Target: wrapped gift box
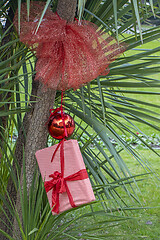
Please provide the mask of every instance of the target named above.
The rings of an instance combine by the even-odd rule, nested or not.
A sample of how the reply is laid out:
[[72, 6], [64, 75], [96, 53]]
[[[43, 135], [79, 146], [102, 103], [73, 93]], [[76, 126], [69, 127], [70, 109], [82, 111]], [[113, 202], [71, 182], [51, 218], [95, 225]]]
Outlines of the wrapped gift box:
[[[61, 173], [60, 149], [60, 147], [57, 151], [54, 157], [52, 163], [51, 161], [53, 154], [57, 147], [57, 143], [56, 145], [40, 150], [36, 152], [36, 156], [42, 177], [42, 179], [46, 182], [50, 181], [51, 183], [51, 175], [50, 177], [48, 176], [57, 172]], [[64, 179], [71, 175], [72, 175], [80, 171], [84, 171], [85, 173], [85, 166], [79, 147], [77, 140], [68, 140], [64, 142]], [[86, 179], [78, 180], [72, 180], [67, 181], [66, 179], [67, 186], [73, 199], [75, 205], [77, 206], [88, 203], [95, 200], [95, 198], [88, 175], [84, 178]], [[59, 208], [57, 213], [62, 212], [71, 208], [72, 208], [67, 191], [59, 194], [58, 199], [59, 197]], [[52, 189], [46, 193], [50, 204], [50, 206], [53, 210], [52, 197], [52, 193]], [[52, 211], [54, 215], [56, 213]]]

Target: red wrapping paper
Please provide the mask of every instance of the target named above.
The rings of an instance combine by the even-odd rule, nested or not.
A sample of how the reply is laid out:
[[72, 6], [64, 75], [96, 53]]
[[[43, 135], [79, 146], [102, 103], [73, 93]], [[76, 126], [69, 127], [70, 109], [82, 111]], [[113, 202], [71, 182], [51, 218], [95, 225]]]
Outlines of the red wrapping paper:
[[[80, 170], [85, 171], [85, 166], [79, 147], [78, 142], [75, 140], [68, 140], [64, 142], [64, 178], [66, 178], [71, 175], [76, 175], [74, 174], [80, 171]], [[51, 162], [52, 157], [54, 152], [58, 145], [54, 145], [54, 146], [37, 151], [36, 154], [37, 161], [39, 166], [42, 177], [42, 179], [46, 182], [51, 180], [52, 179], [48, 176], [50, 175], [57, 171], [61, 173], [60, 151], [60, 147], [57, 151], [54, 157], [53, 162]], [[95, 200], [95, 198], [91, 185], [89, 178], [88, 177], [82, 180], [71, 181], [67, 181], [67, 185], [71, 194], [73, 198], [74, 204], [77, 206], [88, 203]], [[59, 210], [58, 212], [60, 213], [71, 208], [72, 208], [69, 199], [67, 192], [62, 192], [64, 193], [59, 194]], [[51, 209], [53, 208], [52, 203], [52, 190], [50, 190], [47, 194]], [[53, 215], [56, 213], [52, 211]]]

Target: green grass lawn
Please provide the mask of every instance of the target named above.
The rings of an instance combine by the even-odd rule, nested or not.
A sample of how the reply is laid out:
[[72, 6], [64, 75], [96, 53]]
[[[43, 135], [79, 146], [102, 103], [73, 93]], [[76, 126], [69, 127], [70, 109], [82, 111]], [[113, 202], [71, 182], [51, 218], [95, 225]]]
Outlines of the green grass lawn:
[[[154, 176], [149, 176], [138, 184], [141, 191], [141, 202], [146, 206], [150, 207], [150, 209], [140, 210], [133, 211], [132, 213], [134, 217], [132, 220], [128, 220], [120, 225], [117, 225], [117, 227], [111, 228], [109, 232], [113, 235], [116, 231], [117, 237], [109, 237], [109, 239], [128, 240], [146, 239], [149, 240], [160, 240], [160, 181]], [[151, 151], [146, 149], [137, 149], [148, 161], [151, 165], [153, 170], [158, 174], [160, 173], [160, 157], [155, 154]], [[121, 156], [126, 163], [132, 173], [133, 174], [137, 174], [144, 173], [144, 169], [139, 165], [137, 161], [127, 154], [128, 153], [123, 152]], [[142, 101], [145, 101], [159, 105], [160, 105], [160, 99], [159, 95], [133, 94], [128, 94], [129, 97], [135, 98]], [[160, 135], [159, 131], [149, 127], [150, 126], [145, 126], [140, 123], [134, 122], [135, 125], [144, 133], [148, 136], [150, 136], [155, 133]], [[158, 113], [160, 113], [160, 109], [152, 109], [150, 110], [154, 110]], [[160, 92], [160, 89], [154, 89], [155, 93], [156, 92]], [[160, 128], [160, 122], [155, 124]], [[143, 89], [149, 91], [153, 91], [153, 89]], [[160, 79], [160, 74], [155, 77]], [[160, 150], [157, 150], [159, 154], [160, 154]], [[139, 90], [144, 90], [142, 89], [136, 89]]]
[[[140, 198], [143, 206], [148, 206], [150, 209], [132, 211], [133, 218], [132, 220], [128, 220], [124, 223], [113, 228], [114, 229], [110, 228], [110, 233], [115, 233], [115, 231], [118, 236], [114, 239], [119, 239], [130, 240], [139, 239], [156, 240], [160, 239], [160, 183], [154, 175], [150, 176], [148, 175], [144, 180], [138, 183], [141, 190]], [[149, 160], [156, 173], [160, 173], [160, 159], [157, 155], [152, 152], [148, 150], [139, 150], [144, 156], [148, 156], [148, 160]], [[132, 172], [133, 174], [137, 174], [144, 173], [143, 168], [140, 168], [138, 163], [127, 155], [129, 154], [123, 153], [123, 158]], [[160, 150], [157, 152], [160, 153]]]
[[[109, 234], [115, 234], [116, 232], [117, 237], [110, 237], [107, 239], [130, 240], [144, 239], [151, 240], [160, 240], [160, 179], [154, 175], [157, 175], [160, 173], [160, 157], [151, 151], [143, 148], [138, 146], [137, 151], [145, 157], [149, 163], [155, 174], [149, 175], [144, 176], [142, 181], [138, 182], [138, 185], [141, 191], [138, 195], [140, 196], [141, 203], [149, 209], [142, 210], [136, 210], [132, 212], [133, 219], [125, 221], [126, 222], [109, 229]], [[133, 175], [145, 173], [145, 171], [135, 159], [130, 155], [123, 150], [121, 156], [129, 168]], [[155, 104], [160, 106], [160, 99], [159, 95], [137, 94], [125, 93], [124, 95], [128, 97]], [[160, 135], [159, 131], [156, 130], [146, 125], [147, 126], [137, 122], [133, 122], [137, 127], [148, 136], [150, 136], [154, 133]], [[154, 42], [143, 45], [138, 49], [149, 49], [154, 48], [159, 46], [160, 42], [158, 41], [152, 41]], [[154, 88], [155, 89], [145, 88], [137, 88], [137, 91], [149, 91], [160, 92], [160, 89]], [[156, 74], [148, 77], [154, 78], [160, 81], [160, 74]], [[152, 108], [147, 108], [160, 114], [160, 108]], [[160, 128], [160, 122], [157, 122], [156, 125]], [[135, 54], [139, 52], [140, 51], [135, 51]], [[126, 90], [134, 90], [128, 88]], [[160, 154], [160, 150], [156, 151]]]
[[[160, 171], [160, 158], [156, 154], [149, 150], [140, 148], [142, 149], [138, 149], [142, 155], [147, 156], [148, 162], [149, 160], [151, 167], [156, 171], [152, 175], [150, 174], [145, 175], [139, 178], [140, 179], [137, 183], [140, 190], [137, 189], [136, 192], [138, 195], [142, 205], [135, 210], [134, 207], [135, 205], [133, 203], [133, 210], [129, 210], [125, 211], [126, 217], [128, 216], [130, 218], [123, 221], [112, 222], [112, 218], [108, 216], [108, 221], [109, 221], [107, 229], [108, 236], [106, 239], [114, 240], [118, 239], [119, 240], [138, 240], [142, 239], [153, 240], [160, 240], [160, 182], [158, 179], [157, 175]], [[130, 170], [134, 175], [146, 173], [146, 171], [140, 166], [136, 160], [131, 157], [128, 153], [122, 152], [123, 159], [127, 165]], [[119, 189], [119, 192], [126, 202], [129, 202], [125, 194], [123, 195], [122, 189]], [[99, 205], [94, 207], [97, 210], [101, 210]], [[117, 212], [117, 215], [114, 211], [113, 216], [115, 213], [117, 217], [122, 215]], [[106, 220], [107, 214], [104, 218], [102, 217], [101, 221]], [[101, 232], [102, 236], [103, 234], [105, 230], [102, 230]], [[160, 154], [160, 150], [156, 151]], [[84, 209], [79, 210], [84, 212]], [[131, 203], [129, 206], [132, 207]]]
[[[151, 92], [158, 93], [160, 94], [160, 88], [139, 88], [135, 89], [129, 88], [121, 88], [121, 90], [139, 91], [143, 91], [144, 94], [140, 93], [141, 94], [135, 93], [137, 94], [129, 93], [124, 93], [123, 95], [127, 97], [135, 99], [149, 103], [155, 104], [159, 106], [160, 106], [160, 95], [151, 94], [145, 94], [145, 92]], [[130, 50], [125, 53], [126, 56], [132, 56], [134, 51], [134, 54], [138, 54], [138, 53], [142, 52], [147, 49], [152, 49], [156, 48], [160, 46], [160, 39], [159, 39], [148, 43], [144, 44], [133, 50]], [[153, 133], [159, 133], [159, 132], [153, 129], [146, 125], [147, 126], [145, 126], [138, 122], [134, 122], [135, 125], [143, 132], [147, 135], [151, 135]], [[147, 106], [144, 107], [149, 110], [154, 111], [159, 114], [160, 114], [160, 107], [158, 108], [151, 107]], [[146, 76], [146, 77], [155, 79], [160, 80], [160, 74], [158, 73], [159, 74], [155, 73], [157, 74]], [[142, 61], [136, 60], [132, 62], [131, 61], [131, 65], [133, 63], [139, 64], [137, 63], [142, 63]], [[160, 52], [158, 52], [154, 54], [151, 55], [157, 57], [159, 57], [160, 56]], [[160, 121], [156, 123], [153, 123], [160, 127]], [[130, 79], [129, 81], [134, 82], [137, 80]], [[145, 106], [144, 105], [138, 104], [138, 106], [143, 107]], [[157, 114], [157, 116], [160, 120], [160, 115], [158, 116]], [[147, 118], [146, 121], [148, 121]]]

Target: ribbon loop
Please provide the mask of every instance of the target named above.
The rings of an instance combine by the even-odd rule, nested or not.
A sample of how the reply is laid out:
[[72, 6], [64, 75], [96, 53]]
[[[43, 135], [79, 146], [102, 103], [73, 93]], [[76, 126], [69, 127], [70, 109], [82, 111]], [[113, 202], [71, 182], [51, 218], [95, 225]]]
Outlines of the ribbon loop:
[[61, 194], [65, 192], [66, 192], [66, 185], [65, 180], [62, 176], [62, 174], [57, 171], [55, 171], [54, 174], [49, 175], [50, 178], [53, 178], [49, 181], [45, 181], [44, 185], [46, 192], [50, 192], [48, 191], [52, 190], [52, 207], [54, 207], [52, 211], [54, 211], [58, 213], [59, 211], [59, 194]]
[[53, 172], [55, 173], [48, 176], [53, 179], [49, 180], [51, 181], [45, 181], [44, 185], [46, 192], [50, 192], [48, 191], [52, 190], [52, 207], [53, 207], [52, 211], [56, 212], [58, 215], [59, 211], [59, 205], [60, 207], [59, 198], [59, 194], [65, 193], [66, 191], [69, 199], [69, 201], [72, 207], [76, 207], [73, 198], [69, 189], [66, 181], [71, 181], [82, 180], [88, 178], [88, 175], [86, 169], [83, 169], [65, 178], [63, 178], [62, 174], [57, 171]]
[[53, 109], [48, 110], [50, 111], [50, 115], [45, 125], [47, 125], [52, 117], [56, 116], [56, 113], [62, 111], [60, 112], [64, 111], [62, 109], [62, 104], [59, 108]]
[[54, 109], [50, 109], [50, 115], [49, 119], [53, 116], [55, 116], [57, 112], [58, 112], [62, 111], [63, 107], [62, 109], [62, 105], [58, 108]]

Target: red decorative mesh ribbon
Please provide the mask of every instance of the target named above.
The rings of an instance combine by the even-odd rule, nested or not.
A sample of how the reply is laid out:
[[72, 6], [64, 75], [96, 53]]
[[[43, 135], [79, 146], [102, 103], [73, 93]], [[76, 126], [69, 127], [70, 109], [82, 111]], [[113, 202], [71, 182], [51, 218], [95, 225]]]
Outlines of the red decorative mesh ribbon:
[[44, 185], [45, 187], [46, 192], [48, 192], [52, 190], [52, 207], [54, 208], [51, 210], [58, 214], [59, 212], [59, 208], [60, 204], [59, 199], [59, 194], [61, 194], [65, 192], [67, 193], [69, 200], [70, 203], [72, 207], [76, 207], [72, 196], [67, 184], [67, 181], [73, 181], [82, 180], [88, 178], [88, 175], [86, 169], [83, 169], [75, 173], [64, 178], [64, 143], [65, 139], [63, 139], [58, 145], [52, 157], [51, 162], [52, 162], [55, 155], [59, 147], [60, 149], [60, 153], [61, 169], [61, 173], [60, 173], [57, 171], [53, 172], [55, 173], [48, 176], [53, 179], [49, 180], [51, 181], [45, 181]]
[[[50, 88], [64, 91], [70, 88], [76, 89], [100, 75], [107, 75], [109, 72], [108, 66], [113, 61], [125, 50], [125, 46], [117, 44], [116, 40], [100, 29], [94, 24], [87, 21], [82, 21], [79, 24], [77, 21], [71, 22], [67, 22], [66, 20], [60, 19], [58, 15], [54, 13], [48, 8], [37, 33], [36, 32], [37, 24], [46, 3], [36, 1], [38, 2], [31, 2], [29, 22], [27, 18], [27, 8], [25, 3], [22, 4], [21, 15], [21, 21], [20, 40], [35, 51], [38, 59], [36, 66], [36, 79], [40, 80], [43, 84]], [[18, 13], [16, 13], [14, 21], [15, 27], [18, 28]]]

